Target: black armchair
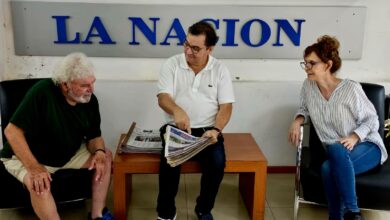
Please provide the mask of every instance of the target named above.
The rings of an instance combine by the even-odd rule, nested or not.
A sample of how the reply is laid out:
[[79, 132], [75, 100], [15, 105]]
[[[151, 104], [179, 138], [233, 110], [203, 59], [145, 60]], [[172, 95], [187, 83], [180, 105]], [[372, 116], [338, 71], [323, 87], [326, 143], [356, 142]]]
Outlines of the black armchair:
[[[295, 193], [294, 216], [294, 220], [297, 220], [299, 205], [301, 203], [327, 204], [322, 182], [320, 168], [326, 157], [325, 152], [312, 124], [310, 124], [309, 135], [309, 146], [303, 147], [300, 145], [297, 151], [297, 164], [295, 182]], [[365, 209], [390, 210], [390, 162], [385, 162], [384, 164], [368, 172], [361, 174], [356, 177], [356, 189], [359, 207]], [[384, 138], [384, 120], [389, 114], [389, 105], [390, 97], [385, 97], [385, 92], [384, 87], [379, 85], [366, 83], [361, 83], [363, 89], [369, 99], [374, 105], [378, 115], [380, 124], [379, 131], [380, 135]], [[390, 146], [386, 145], [387, 150], [390, 154]]]
[[[51, 190], [55, 200], [57, 203], [61, 203], [71, 201], [79, 201], [84, 199], [91, 198], [91, 181], [92, 173], [87, 169], [81, 169], [79, 170], [71, 169], [61, 170], [52, 175], [53, 180], [51, 184]], [[4, 130], [14, 112], [24, 97], [29, 88], [41, 79], [20, 79], [0, 82], [0, 105], [1, 121], [3, 144], [6, 140], [4, 134]], [[6, 171], [2, 162], [0, 162], [0, 209], [7, 208], [30, 207], [30, 199], [28, 191], [25, 188], [20, 182]]]

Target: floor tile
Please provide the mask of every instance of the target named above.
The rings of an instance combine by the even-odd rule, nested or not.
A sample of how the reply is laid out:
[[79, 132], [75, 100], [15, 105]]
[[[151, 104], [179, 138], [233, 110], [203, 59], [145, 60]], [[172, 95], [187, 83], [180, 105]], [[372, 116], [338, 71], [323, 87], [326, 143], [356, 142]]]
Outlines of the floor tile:
[[129, 204], [131, 207], [138, 208], [154, 208], [156, 207], [156, 203], [158, 192], [158, 175], [136, 174], [138, 175], [133, 175], [132, 180], [132, 190], [130, 195]]
[[[154, 208], [130, 208], [128, 211], [127, 220], [153, 220], [157, 219], [157, 214]], [[180, 220], [186, 220], [187, 218], [187, 210], [185, 209], [178, 209], [177, 212], [177, 219]]]
[[13, 220], [18, 218], [14, 216], [17, 214], [16, 213], [20, 212], [19, 211], [14, 209], [3, 209], [5, 210], [0, 210], [0, 219], [3, 220]]
[[271, 209], [275, 207], [285, 207], [283, 208], [291, 207], [292, 209], [294, 202], [294, 174], [268, 174], [267, 177], [267, 182], [266, 199], [268, 204]]
[[265, 209], [265, 213], [264, 220], [275, 220], [274, 216], [270, 208], [266, 207]]
[[[265, 220], [293, 220], [294, 174], [267, 174], [267, 181], [266, 205], [265, 214]], [[133, 192], [130, 198], [131, 202], [129, 208], [127, 220], [154, 220], [157, 216], [155, 209], [158, 190], [158, 175], [154, 174], [138, 174], [133, 176]], [[216, 220], [250, 220], [249, 215], [244, 205], [238, 190], [238, 174], [226, 174], [222, 183], [216, 200], [215, 207], [212, 212]], [[194, 212], [195, 200], [199, 193], [200, 174], [182, 174], [177, 199], [177, 220], [197, 220]], [[88, 212], [90, 210], [91, 200], [87, 201], [59, 206], [58, 208], [60, 215], [63, 220], [85, 220]], [[306, 204], [301, 204], [299, 211], [299, 220], [325, 220], [328, 218], [327, 213], [327, 208], [322, 206]], [[31, 209], [10, 209], [8, 210], [0, 210], [0, 220], [39, 220]], [[362, 212], [366, 220], [386, 220], [390, 219], [390, 212], [383, 211], [363, 210]], [[112, 188], [111, 184], [107, 201], [107, 206], [112, 210], [113, 203]]]
[[300, 208], [298, 214], [299, 220], [314, 220], [312, 219], [321, 220], [327, 220], [328, 218], [328, 213], [327, 208], [323, 206], [311, 205], [307, 205], [304, 207]]
[[365, 219], [368, 220], [389, 220], [390, 218], [390, 211], [385, 211], [367, 210], [362, 210], [362, 213]]
[[[248, 220], [250, 219], [247, 211], [244, 207], [228, 207], [230, 208], [222, 207], [216, 207], [212, 210], [212, 214], [214, 218], [214, 219], [219, 220], [217, 219], [224, 220]], [[188, 220], [197, 220], [197, 218], [193, 208], [188, 208]]]

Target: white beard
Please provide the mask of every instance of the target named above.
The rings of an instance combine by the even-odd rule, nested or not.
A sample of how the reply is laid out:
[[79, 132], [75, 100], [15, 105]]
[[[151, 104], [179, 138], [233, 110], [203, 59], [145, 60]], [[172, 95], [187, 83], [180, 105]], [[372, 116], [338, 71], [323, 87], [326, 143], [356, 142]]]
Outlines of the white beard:
[[77, 96], [73, 93], [71, 89], [69, 89], [68, 92], [68, 96], [70, 97], [78, 103], [88, 103], [90, 101], [92, 94], [87, 94], [79, 96]]

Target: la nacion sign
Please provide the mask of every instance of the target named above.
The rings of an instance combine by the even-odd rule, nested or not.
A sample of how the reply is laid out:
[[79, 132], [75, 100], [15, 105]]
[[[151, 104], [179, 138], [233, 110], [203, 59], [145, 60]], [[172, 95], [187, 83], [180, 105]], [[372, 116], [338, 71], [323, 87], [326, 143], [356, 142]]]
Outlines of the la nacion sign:
[[318, 36], [325, 34], [336, 36], [341, 42], [341, 56], [345, 59], [359, 59], [361, 55], [364, 29], [365, 13], [365, 7], [327, 7], [257, 6], [179, 5], [141, 5], [119, 4], [73, 3], [15, 1], [11, 3], [15, 45], [15, 54], [20, 55], [61, 56], [76, 51], [84, 52], [89, 56], [110, 57], [165, 58], [182, 51], [188, 27], [195, 22], [202, 20], [211, 23], [220, 37], [213, 55], [220, 58], [248, 59], [269, 58], [301, 58], [303, 49], [314, 42]]

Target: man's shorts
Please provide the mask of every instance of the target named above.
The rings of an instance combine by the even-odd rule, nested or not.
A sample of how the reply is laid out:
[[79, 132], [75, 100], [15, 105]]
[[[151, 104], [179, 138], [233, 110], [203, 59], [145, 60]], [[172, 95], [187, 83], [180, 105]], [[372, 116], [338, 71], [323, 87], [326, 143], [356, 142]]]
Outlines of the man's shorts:
[[[87, 148], [85, 144], [82, 144], [78, 151], [76, 153], [65, 165], [61, 167], [57, 167], [45, 166], [48, 171], [48, 172], [52, 174], [61, 169], [79, 169], [83, 167], [91, 155]], [[12, 158], [1, 158], [7, 171], [21, 182], [24, 183], [23, 180], [26, 174], [27, 174], [27, 170], [26, 169], [20, 160], [14, 155], [13, 154]]]

